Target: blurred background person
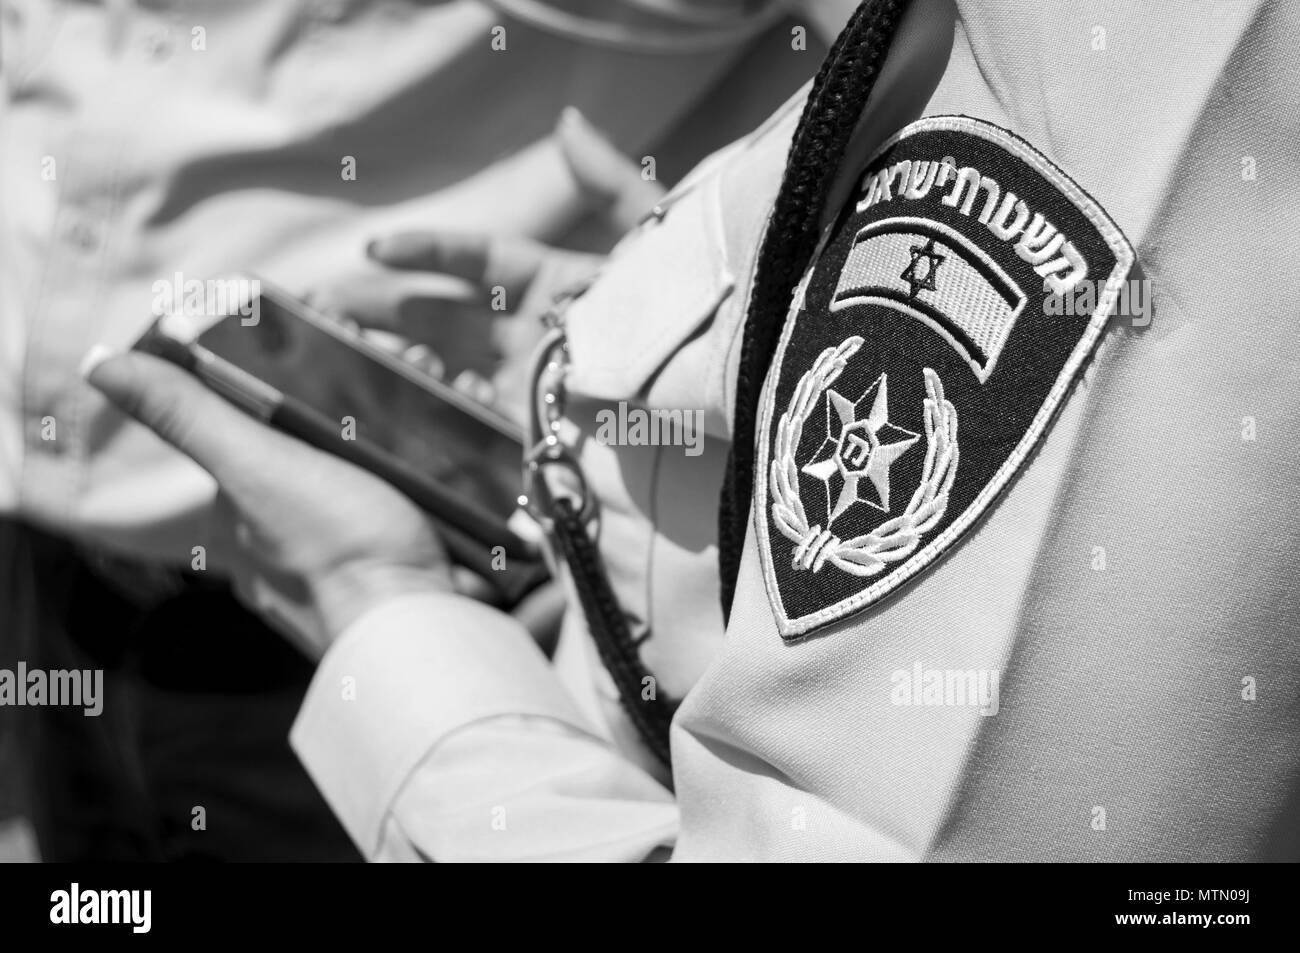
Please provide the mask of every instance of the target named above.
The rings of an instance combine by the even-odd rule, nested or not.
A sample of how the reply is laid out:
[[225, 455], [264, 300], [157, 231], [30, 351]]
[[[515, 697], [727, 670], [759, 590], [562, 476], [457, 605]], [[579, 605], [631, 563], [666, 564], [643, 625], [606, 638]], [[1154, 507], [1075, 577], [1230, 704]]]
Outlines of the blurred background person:
[[[365, 276], [367, 238], [411, 227], [517, 234], [602, 252], [649, 193], [624, 201], [618, 174], [572, 168], [591, 130], [564, 106], [574, 105], [635, 161], [641, 180], [670, 182], [706, 153], [756, 125], [812, 73], [825, 47], [764, 0], [685, 0], [430, 2], [343, 0], [109, 0], [99, 3], [4, 0], [0, 41], [0, 577], [0, 668], [106, 669], [105, 706], [100, 718], [61, 708], [0, 709], [0, 812], [26, 815], [45, 860], [353, 859], [357, 856], [287, 747], [286, 734], [312, 668], [235, 599], [225, 579], [226, 527], [212, 518], [213, 482], [198, 467], [116, 413], [76, 375], [77, 362], [94, 342], [125, 348], [151, 323], [155, 281], [215, 277], [242, 268], [345, 312], [400, 308], [403, 317], [442, 315], [447, 286], [419, 273], [385, 291], [387, 304], [364, 308], [327, 290], [344, 276]], [[488, 371], [515, 343], [489, 323], [473, 329], [450, 321], [439, 354], [449, 375]]]

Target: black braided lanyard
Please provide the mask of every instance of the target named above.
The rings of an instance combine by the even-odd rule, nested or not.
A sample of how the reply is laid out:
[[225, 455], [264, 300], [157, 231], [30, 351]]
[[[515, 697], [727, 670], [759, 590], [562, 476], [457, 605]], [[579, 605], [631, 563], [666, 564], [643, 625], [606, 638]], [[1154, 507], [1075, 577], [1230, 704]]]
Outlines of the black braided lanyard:
[[822, 211], [853, 132], [878, 77], [908, 0], [867, 0], [859, 6], [829, 52], [816, 77], [792, 141], [783, 178], [762, 243], [744, 332], [736, 390], [732, 440], [719, 508], [719, 567], [724, 620], [730, 616], [753, 491], [757, 410], [761, 392], [783, 329], [792, 295], [816, 247]]
[[[877, 78], [907, 0], [868, 0], [860, 5], [822, 63], [795, 133], [780, 189], [763, 241], [744, 335], [736, 398], [734, 434], [719, 512], [719, 556], [724, 615], [729, 616], [753, 486], [755, 420], [760, 392], [783, 326], [791, 296], [815, 248], [821, 212], [852, 133]], [[679, 703], [660, 693], [640, 654], [586, 524], [591, 520], [585, 485], [577, 503], [567, 496], [552, 496], [541, 472], [555, 463], [582, 477], [575, 461], [559, 441], [554, 425], [557, 415], [553, 407], [547, 415], [551, 433], [536, 440], [528, 459], [526, 476], [530, 508], [537, 514], [569, 569], [589, 629], [602, 662], [617, 687], [622, 705], [645, 744], [665, 765], [669, 765], [669, 726]], [[567, 354], [558, 301], [548, 320], [558, 337], [554, 352]], [[561, 296], [568, 300], [582, 291]]]
[[[669, 765], [669, 726], [679, 703], [660, 693], [656, 680], [643, 663], [624, 614], [614, 592], [589, 526], [597, 515], [597, 506], [577, 459], [560, 437], [567, 392], [564, 384], [568, 365], [568, 348], [563, 319], [564, 306], [585, 291], [585, 286], [562, 293], [543, 319], [551, 330], [531, 386], [537, 411], [530, 437], [532, 447], [525, 460], [524, 486], [527, 505], [547, 533], [557, 553], [567, 566], [588, 628], [602, 663], [616, 685], [623, 708], [645, 744], [664, 765]], [[549, 479], [553, 474], [564, 478], [563, 483]]]
[[556, 501], [552, 536], [568, 566], [590, 631], [602, 662], [616, 684], [623, 707], [644, 742], [665, 765], [669, 764], [669, 726], [679, 703], [660, 694], [651, 675], [642, 662], [625, 617], [608, 581], [599, 553], [571, 500], [561, 499]]

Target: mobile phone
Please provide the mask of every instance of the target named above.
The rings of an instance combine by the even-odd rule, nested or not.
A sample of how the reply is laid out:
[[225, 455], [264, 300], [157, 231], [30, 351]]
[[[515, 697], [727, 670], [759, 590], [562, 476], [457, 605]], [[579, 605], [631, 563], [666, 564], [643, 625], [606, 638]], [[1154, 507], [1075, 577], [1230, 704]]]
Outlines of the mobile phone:
[[463, 393], [367, 340], [359, 331], [318, 314], [302, 302], [249, 275], [237, 275], [207, 283], [224, 293], [206, 296], [201, 307], [178, 307], [162, 315], [136, 346], [186, 367], [228, 399], [291, 434], [374, 472], [408, 495], [436, 519], [452, 557], [482, 575], [508, 603], [516, 601], [547, 576], [537, 545], [522, 530], [530, 525], [517, 504], [521, 490], [522, 429], [499, 411]]

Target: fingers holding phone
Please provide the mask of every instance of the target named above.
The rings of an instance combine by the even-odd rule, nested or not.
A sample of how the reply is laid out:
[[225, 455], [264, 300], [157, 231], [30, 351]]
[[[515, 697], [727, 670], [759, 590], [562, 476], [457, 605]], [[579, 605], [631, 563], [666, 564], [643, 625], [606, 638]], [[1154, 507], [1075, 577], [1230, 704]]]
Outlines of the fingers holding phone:
[[263, 585], [289, 592], [288, 580], [300, 580], [321, 611], [325, 639], [335, 637], [376, 601], [403, 591], [453, 590], [446, 554], [426, 515], [401, 492], [360, 468], [278, 432], [224, 401], [185, 371], [150, 355], [138, 353], [114, 354], [100, 350], [83, 368], [88, 381], [124, 411], [212, 473], [242, 530], [235, 534], [239, 554], [246, 562], [241, 588], [246, 596]]
[[374, 240], [366, 253], [382, 271], [353, 272], [311, 293], [309, 304], [351, 325], [383, 333], [372, 337], [373, 342], [482, 401], [494, 403], [514, 420], [523, 420], [526, 401], [521, 382], [527, 376], [525, 366], [542, 333], [538, 319], [555, 295], [596, 272], [604, 256], [553, 248], [526, 238], [436, 231], [408, 231]]

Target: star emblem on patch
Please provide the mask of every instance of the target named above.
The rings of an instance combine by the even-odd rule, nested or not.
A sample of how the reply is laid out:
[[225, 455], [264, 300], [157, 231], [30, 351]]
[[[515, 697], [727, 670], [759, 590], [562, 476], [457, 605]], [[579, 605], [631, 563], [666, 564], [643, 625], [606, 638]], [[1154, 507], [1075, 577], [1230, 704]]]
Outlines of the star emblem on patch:
[[[826, 437], [819, 457], [801, 469], [825, 484], [831, 523], [855, 503], [861, 502], [887, 513], [890, 508], [890, 490], [889, 475], [891, 465], [918, 441], [920, 435], [888, 423], [887, 375], [882, 374], [857, 401], [850, 401], [833, 390], [827, 391], [826, 414]], [[832, 486], [838, 482], [840, 489], [835, 502], [831, 504]], [[864, 416], [858, 416], [864, 406], [870, 409]]]
[[[847, 198], [797, 289], [766, 384], [761, 408], [754, 519], [765, 584], [777, 629], [784, 639], [799, 640], [870, 608], [911, 582], [923, 590], [926, 570], [958, 548], [965, 533], [991, 509], [1045, 432], [1101, 336], [1135, 257], [1132, 248], [1102, 207], [1048, 158], [1012, 132], [972, 117], [934, 116], [912, 123], [885, 142], [857, 175], [858, 189]], [[1044, 306], [1051, 297], [1070, 294], [1084, 281], [1097, 284], [1096, 305], [1089, 314]]]

